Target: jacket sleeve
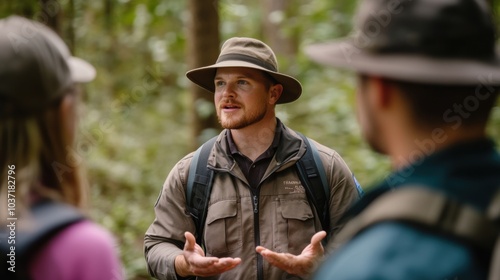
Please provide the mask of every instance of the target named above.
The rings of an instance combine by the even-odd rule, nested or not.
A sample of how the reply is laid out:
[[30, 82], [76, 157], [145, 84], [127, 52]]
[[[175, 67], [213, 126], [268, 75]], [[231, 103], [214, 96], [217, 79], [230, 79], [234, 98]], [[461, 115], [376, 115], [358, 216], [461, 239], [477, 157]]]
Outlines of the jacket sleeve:
[[343, 225], [339, 223], [340, 219], [343, 215], [360, 197], [362, 190], [355, 180], [353, 174], [345, 162], [337, 152], [315, 142], [316, 145], [321, 155], [327, 175], [328, 183], [330, 187], [329, 209], [330, 215], [330, 231], [328, 234], [330, 238], [338, 232], [339, 232]]
[[191, 153], [176, 164], [169, 174], [164, 184], [154, 208], [155, 214], [155, 218], [145, 234], [144, 243], [144, 251], [147, 265], [150, 275], [158, 279], [166, 279], [164, 280], [178, 279], [175, 271], [174, 262], [177, 255], [182, 254], [182, 250], [185, 241], [184, 232], [188, 231], [195, 234], [195, 228], [193, 220], [186, 211], [186, 205], [185, 192], [186, 180], [192, 155]]

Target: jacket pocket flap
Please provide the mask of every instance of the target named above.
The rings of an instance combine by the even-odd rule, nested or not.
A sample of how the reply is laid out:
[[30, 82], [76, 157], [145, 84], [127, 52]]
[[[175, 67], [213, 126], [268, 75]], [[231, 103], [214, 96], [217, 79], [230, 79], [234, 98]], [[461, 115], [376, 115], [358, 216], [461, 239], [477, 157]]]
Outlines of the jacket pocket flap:
[[207, 224], [211, 224], [213, 222], [217, 220], [231, 217], [235, 217], [237, 214], [237, 201], [235, 200], [226, 200], [224, 201], [220, 201], [213, 204], [208, 208]]
[[294, 219], [304, 221], [313, 218], [313, 213], [311, 208], [307, 202], [300, 200], [282, 200], [281, 203], [281, 210], [283, 218], [288, 219]]

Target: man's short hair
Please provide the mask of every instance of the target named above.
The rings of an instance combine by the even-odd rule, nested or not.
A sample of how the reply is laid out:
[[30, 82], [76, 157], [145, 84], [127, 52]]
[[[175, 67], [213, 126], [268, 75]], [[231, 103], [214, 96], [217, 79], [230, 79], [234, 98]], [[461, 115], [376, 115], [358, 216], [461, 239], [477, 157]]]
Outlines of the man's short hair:
[[460, 123], [464, 125], [472, 125], [483, 124], [487, 122], [492, 108], [495, 104], [498, 94], [499, 87], [495, 86], [473, 85], [475, 86], [426, 84], [389, 79], [388, 82], [397, 87], [408, 104], [416, 124], [431, 126], [440, 125], [448, 126], [456, 124], [455, 119], [460, 118]]

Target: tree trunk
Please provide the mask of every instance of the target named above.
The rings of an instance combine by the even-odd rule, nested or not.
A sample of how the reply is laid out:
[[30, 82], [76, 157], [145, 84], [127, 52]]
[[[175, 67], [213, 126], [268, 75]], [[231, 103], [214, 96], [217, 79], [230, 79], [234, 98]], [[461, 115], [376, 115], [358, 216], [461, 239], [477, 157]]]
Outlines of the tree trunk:
[[104, 22], [105, 30], [106, 30], [111, 33], [112, 33], [113, 29], [113, 19], [114, 21], [113, 14], [113, 9], [114, 5], [113, 4], [113, 0], [105, 0], [104, 7]]
[[58, 1], [52, 0], [40, 0], [41, 8], [40, 12], [35, 16], [37, 20], [45, 24], [54, 30], [57, 34], [61, 35], [60, 22], [60, 17], [62, 8]]
[[[286, 19], [288, 18], [290, 11], [295, 5], [294, 1], [288, 0], [261, 0], [263, 11], [262, 25], [264, 41], [274, 50], [275, 54], [285, 56], [284, 61], [290, 61], [290, 59], [294, 57], [297, 52], [297, 44], [295, 39], [289, 34], [285, 34], [283, 27], [286, 23]], [[283, 16], [282, 20], [278, 20], [281, 14]]]
[[[218, 0], [188, 0], [188, 6], [190, 15], [187, 34], [188, 68], [192, 69], [213, 64], [218, 58], [220, 41], [219, 28]], [[211, 130], [219, 131], [215, 109], [213, 102], [213, 94], [192, 83], [190, 88], [192, 95], [192, 105], [190, 109], [191, 125], [192, 130], [190, 146], [193, 151], [196, 148], [212, 135]], [[211, 110], [202, 110], [201, 108], [211, 108]]]
[[75, 50], [75, 36], [74, 25], [75, 9], [74, 0], [68, 0], [68, 6], [64, 15], [64, 19], [66, 20], [65, 33], [66, 42], [71, 53], [76, 55]]

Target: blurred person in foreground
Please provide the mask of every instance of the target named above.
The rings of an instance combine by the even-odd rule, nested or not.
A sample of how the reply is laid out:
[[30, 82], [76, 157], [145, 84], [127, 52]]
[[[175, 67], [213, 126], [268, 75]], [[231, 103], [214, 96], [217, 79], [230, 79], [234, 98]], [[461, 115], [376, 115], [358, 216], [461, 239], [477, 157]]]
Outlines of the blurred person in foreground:
[[[354, 70], [358, 77], [356, 99], [358, 118], [365, 139], [375, 151], [385, 154], [391, 159], [393, 173], [356, 203], [344, 218], [349, 220], [343, 229], [330, 245], [333, 251], [317, 271], [313, 279], [486, 279], [492, 245], [488, 248], [481, 248], [471, 240], [457, 238], [452, 231], [439, 231], [421, 224], [391, 220], [373, 224], [344, 239], [345, 232], [367, 219], [374, 213], [373, 207], [385, 207], [389, 215], [399, 215], [396, 209], [406, 206], [386, 203], [388, 197], [408, 191], [412, 186], [419, 193], [432, 193], [433, 200], [414, 206], [422, 213], [432, 213], [434, 198], [442, 195], [453, 202], [440, 208], [446, 215], [434, 225], [444, 229], [455, 226], [464, 231], [475, 231], [476, 225], [467, 223], [468, 217], [463, 217], [462, 212], [485, 214], [500, 186], [500, 156], [493, 141], [486, 133], [487, 122], [498, 95], [497, 90], [500, 83], [500, 67], [495, 49], [495, 28], [487, 3], [480, 0], [421, 0], [417, 1], [363, 0], [359, 5], [356, 17], [356, 31], [351, 38], [315, 44], [306, 47], [306, 54], [318, 63]], [[459, 226], [458, 218], [465, 218]], [[461, 210], [453, 212], [450, 207]]]
[[[314, 266], [323, 255], [323, 248], [320, 241], [328, 234], [334, 235], [341, 226], [337, 220], [352, 203], [358, 199], [360, 190], [350, 170], [337, 152], [312, 140], [308, 142], [318, 148], [329, 188], [328, 207], [330, 227], [324, 231], [300, 181], [295, 164], [309, 148], [297, 133], [284, 125], [275, 115], [275, 105], [295, 101], [301, 94], [301, 84], [294, 78], [278, 72], [276, 57], [269, 46], [254, 38], [236, 37], [225, 41], [216, 64], [188, 71], [187, 77], [196, 84], [214, 93], [214, 103], [220, 123], [224, 129], [219, 135], [210, 153], [208, 167], [216, 170], [213, 181], [213, 188], [210, 196], [206, 222], [202, 233], [197, 232], [193, 221], [186, 208], [186, 184], [193, 152], [180, 160], [168, 176], [155, 206], [156, 218], [147, 231], [145, 238], [145, 254], [150, 274], [159, 279], [181, 279], [193, 277], [200, 279], [298, 279], [312, 271]], [[195, 235], [203, 234], [203, 244], [195, 244]]]
[[94, 79], [96, 69], [88, 63], [71, 55], [66, 45], [59, 36], [43, 24], [17, 16], [11, 16], [0, 20], [0, 153], [1, 219], [2, 249], [8, 243], [8, 260], [2, 263], [4, 279], [72, 280], [77, 279], [94, 280], [98, 279], [107, 280], [122, 279], [122, 270], [112, 234], [85, 217], [86, 183], [81, 164], [73, 157], [80, 92], [77, 83], [88, 82]]

